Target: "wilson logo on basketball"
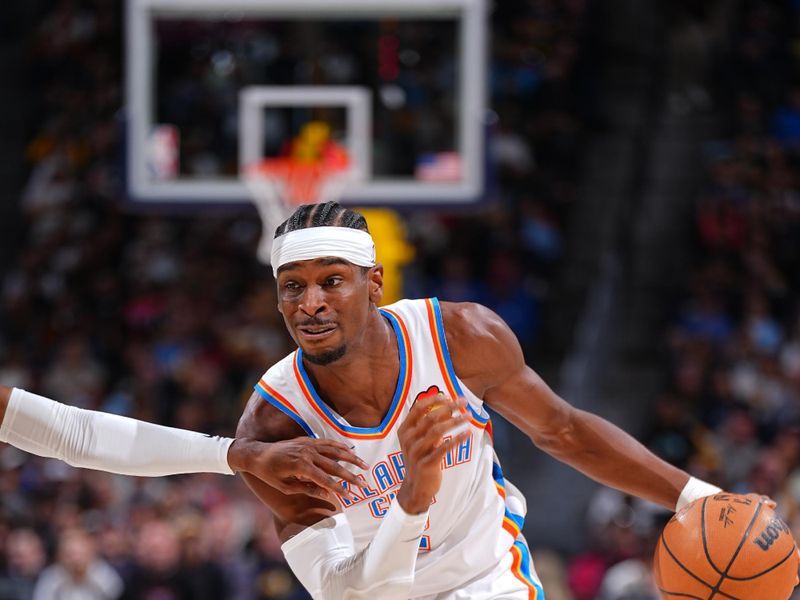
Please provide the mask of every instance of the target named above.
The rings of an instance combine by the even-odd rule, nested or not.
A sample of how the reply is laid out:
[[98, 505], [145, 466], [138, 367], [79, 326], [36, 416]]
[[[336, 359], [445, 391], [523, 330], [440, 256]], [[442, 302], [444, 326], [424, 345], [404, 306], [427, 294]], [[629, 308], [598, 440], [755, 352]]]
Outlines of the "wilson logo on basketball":
[[780, 519], [776, 517], [771, 520], [760, 536], [754, 539], [754, 543], [758, 545], [762, 551], [767, 551], [778, 538], [781, 533], [790, 533], [789, 527]]
[[726, 528], [730, 525], [733, 525], [734, 523], [732, 516], [737, 510], [730, 504], [728, 506], [724, 507], [720, 510], [719, 521], [723, 523], [723, 527]]

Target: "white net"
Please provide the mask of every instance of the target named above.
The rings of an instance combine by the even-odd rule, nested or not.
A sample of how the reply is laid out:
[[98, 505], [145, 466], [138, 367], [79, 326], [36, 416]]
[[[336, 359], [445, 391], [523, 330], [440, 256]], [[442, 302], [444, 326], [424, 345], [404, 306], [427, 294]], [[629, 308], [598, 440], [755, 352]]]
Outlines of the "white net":
[[305, 166], [287, 159], [279, 168], [269, 168], [269, 164], [260, 163], [246, 170], [243, 178], [250, 192], [262, 222], [262, 233], [257, 252], [257, 256], [262, 263], [269, 264], [273, 238], [276, 228], [291, 215], [300, 204], [324, 202], [341, 199], [349, 183], [354, 180], [354, 172], [350, 169], [337, 170], [323, 167], [319, 165]]

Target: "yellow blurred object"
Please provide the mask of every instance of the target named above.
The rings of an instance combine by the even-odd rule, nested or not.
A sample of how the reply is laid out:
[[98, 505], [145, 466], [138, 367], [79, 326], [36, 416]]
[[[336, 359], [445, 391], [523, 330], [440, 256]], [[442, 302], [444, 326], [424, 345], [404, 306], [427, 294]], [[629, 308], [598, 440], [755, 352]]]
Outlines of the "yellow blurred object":
[[292, 141], [291, 154], [292, 158], [303, 161], [313, 162], [321, 159], [324, 150], [327, 144], [330, 140], [330, 128], [327, 123], [320, 121], [312, 121], [305, 124], [302, 128], [298, 136]]
[[330, 126], [326, 123], [322, 121], [311, 121], [302, 128], [300, 135], [301, 139], [305, 140], [312, 144], [321, 145], [330, 139]]
[[402, 268], [414, 258], [415, 254], [414, 247], [406, 240], [406, 229], [403, 221], [398, 212], [388, 209], [364, 208], [356, 209], [365, 217], [371, 234], [376, 243], [377, 261], [384, 265], [384, 292], [382, 304], [392, 304], [403, 297], [403, 281]]

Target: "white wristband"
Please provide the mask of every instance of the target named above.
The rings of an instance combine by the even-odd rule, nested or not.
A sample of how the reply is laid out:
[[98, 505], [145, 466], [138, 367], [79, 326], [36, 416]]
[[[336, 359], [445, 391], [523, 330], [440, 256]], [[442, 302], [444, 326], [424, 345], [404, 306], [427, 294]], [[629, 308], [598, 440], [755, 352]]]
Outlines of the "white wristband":
[[372, 540], [359, 552], [355, 552], [351, 530], [346, 515], [341, 513], [326, 519], [302, 531], [281, 546], [289, 566], [314, 600], [407, 600], [412, 586], [421, 535], [427, 523], [428, 512], [417, 515], [407, 515], [396, 499], [391, 505]]
[[116, 415], [73, 407], [15, 388], [11, 394], [3, 421], [0, 427], [0, 441], [7, 442], [22, 450], [41, 456], [58, 458], [73, 466], [135, 476], [158, 476], [205, 472], [234, 474], [227, 461], [227, 452], [234, 439], [208, 436], [196, 432], [161, 426]]
[[681, 510], [688, 505], [701, 498], [719, 493], [723, 489], [693, 477], [690, 477], [679, 497], [675, 508], [676, 512]]

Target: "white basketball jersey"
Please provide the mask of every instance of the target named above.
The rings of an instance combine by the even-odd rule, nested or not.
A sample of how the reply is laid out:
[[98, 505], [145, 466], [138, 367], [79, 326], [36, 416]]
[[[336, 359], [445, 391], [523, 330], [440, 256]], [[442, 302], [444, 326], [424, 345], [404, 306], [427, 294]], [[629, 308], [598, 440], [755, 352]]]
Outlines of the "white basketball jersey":
[[[309, 436], [342, 441], [371, 467], [363, 475], [363, 486], [357, 488], [344, 482], [340, 501], [352, 529], [357, 551], [363, 548], [373, 537], [404, 478], [405, 468], [397, 431], [414, 402], [422, 397], [441, 392], [453, 397], [464, 397], [468, 403], [471, 436], [443, 459], [443, 482], [430, 509], [428, 524], [421, 540], [411, 597], [435, 594], [454, 589], [490, 570], [509, 552], [519, 552], [520, 544], [514, 545], [524, 522], [525, 501], [521, 494], [504, 479], [492, 445], [491, 423], [482, 401], [461, 383], [455, 374], [447, 348], [439, 303], [436, 299], [401, 301], [379, 310], [393, 327], [399, 348], [400, 371], [390, 407], [380, 426], [369, 428], [351, 426], [319, 398], [303, 366], [301, 349], [294, 352], [269, 369], [255, 388], [264, 399], [297, 422]], [[530, 580], [528, 556], [519, 556], [517, 568], [520, 576]]]

